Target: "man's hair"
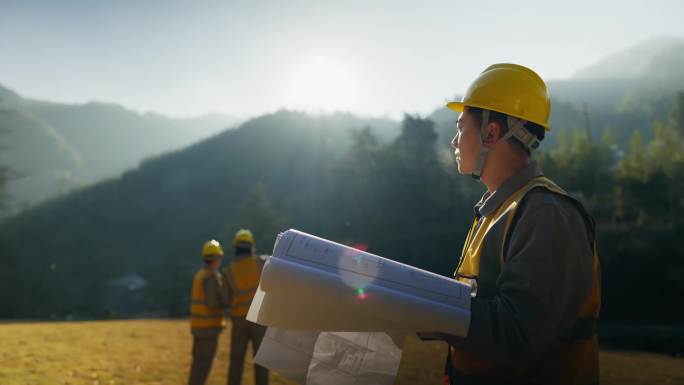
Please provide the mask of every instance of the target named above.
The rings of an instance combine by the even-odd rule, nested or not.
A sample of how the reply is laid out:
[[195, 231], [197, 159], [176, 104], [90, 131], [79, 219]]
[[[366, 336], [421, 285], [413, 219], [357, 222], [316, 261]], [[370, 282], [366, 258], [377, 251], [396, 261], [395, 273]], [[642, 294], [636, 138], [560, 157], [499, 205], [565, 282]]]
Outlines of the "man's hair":
[[[509, 129], [507, 119], [507, 115], [499, 112], [490, 110], [489, 113], [489, 123], [496, 122], [501, 126], [501, 134], [503, 135], [507, 133]], [[545, 136], [545, 130], [543, 126], [532, 122], [526, 122], [524, 128], [537, 137], [541, 142]], [[478, 128], [482, 126], [483, 109], [475, 107], [466, 107], [465, 111], [473, 118]], [[510, 137], [507, 141], [522, 150], [528, 155], [530, 155], [530, 150], [517, 139], [514, 137]]]
[[235, 256], [251, 255], [252, 253], [252, 246], [250, 245], [241, 245], [239, 244], [235, 246]]

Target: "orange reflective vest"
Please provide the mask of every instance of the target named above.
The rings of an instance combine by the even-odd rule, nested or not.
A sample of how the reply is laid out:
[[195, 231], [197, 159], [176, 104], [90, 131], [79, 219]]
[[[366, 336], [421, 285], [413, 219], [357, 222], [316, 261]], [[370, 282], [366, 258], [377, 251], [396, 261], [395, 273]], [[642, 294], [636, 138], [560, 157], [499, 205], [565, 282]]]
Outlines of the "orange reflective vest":
[[[496, 377], [521, 377], [542, 384], [593, 384], [599, 382], [598, 359], [598, 347], [595, 329], [600, 307], [600, 267], [594, 239], [593, 248], [594, 281], [592, 290], [576, 316], [576, 322], [566, 336], [548, 351], [542, 361], [536, 364], [534, 368], [520, 369], [511, 368], [476, 356], [469, 352], [450, 347], [450, 362], [453, 367], [465, 375]], [[506, 240], [510, 235], [510, 225], [521, 202], [528, 192], [536, 188], [543, 188], [560, 195], [574, 202], [591, 227], [591, 237], [593, 241], [594, 225], [593, 221], [581, 204], [547, 178], [540, 176], [532, 179], [524, 186], [510, 196], [502, 205], [489, 215], [473, 221], [454, 276], [460, 281], [490, 288], [496, 287], [496, 281], [504, 266], [504, 247]], [[505, 224], [498, 261], [481, 261], [484, 240], [490, 230], [501, 221]]]
[[201, 268], [195, 275], [193, 281], [191, 297], [190, 317], [192, 329], [197, 329], [220, 328], [225, 327], [226, 323], [225, 318], [225, 308], [217, 307], [211, 307], [206, 304], [206, 295], [203, 285], [209, 274], [218, 274], [216, 272], [206, 268]]
[[232, 261], [226, 269], [225, 273], [229, 285], [232, 290], [232, 294], [231, 317], [245, 317], [247, 314], [252, 301], [258, 287], [262, 268], [262, 264], [255, 256], [251, 256]]

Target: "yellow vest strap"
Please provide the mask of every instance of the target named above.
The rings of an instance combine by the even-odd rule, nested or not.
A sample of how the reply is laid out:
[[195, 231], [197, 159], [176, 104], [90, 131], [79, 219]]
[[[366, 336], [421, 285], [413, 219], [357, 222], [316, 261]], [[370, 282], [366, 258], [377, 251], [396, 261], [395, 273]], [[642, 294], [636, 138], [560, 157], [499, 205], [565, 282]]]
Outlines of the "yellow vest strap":
[[191, 318], [204, 319], [213, 319], [222, 318], [223, 316], [223, 312], [219, 313], [207, 314], [197, 314], [191, 313]]

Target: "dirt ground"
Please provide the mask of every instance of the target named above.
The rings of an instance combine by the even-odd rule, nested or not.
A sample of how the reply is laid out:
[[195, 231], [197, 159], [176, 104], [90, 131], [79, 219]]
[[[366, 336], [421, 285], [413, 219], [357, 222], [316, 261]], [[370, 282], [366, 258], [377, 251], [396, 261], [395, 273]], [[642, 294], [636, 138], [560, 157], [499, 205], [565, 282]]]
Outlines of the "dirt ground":
[[[176, 385], [186, 383], [190, 364], [191, 339], [188, 321], [178, 320], [129, 320], [123, 321], [66, 322], [62, 323], [0, 323], [0, 385], [96, 385], [139, 384]], [[601, 350], [601, 384], [684, 384], [684, 359], [649, 353]], [[421, 342], [415, 338], [408, 338], [396, 384], [440, 384], [445, 352], [444, 344]], [[229, 332], [221, 335], [220, 347], [208, 383], [212, 385], [226, 384]], [[253, 384], [251, 357], [247, 357], [244, 384]], [[274, 372], [271, 376], [271, 384], [294, 384]]]

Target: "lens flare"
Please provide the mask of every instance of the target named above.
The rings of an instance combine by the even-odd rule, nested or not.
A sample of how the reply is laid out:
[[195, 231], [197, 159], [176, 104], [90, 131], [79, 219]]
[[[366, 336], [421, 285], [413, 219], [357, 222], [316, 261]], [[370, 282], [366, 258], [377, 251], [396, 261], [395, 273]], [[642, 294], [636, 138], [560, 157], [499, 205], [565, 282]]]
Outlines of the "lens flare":
[[364, 251], [368, 251], [368, 244], [362, 243], [357, 243], [351, 246], [357, 250]]

